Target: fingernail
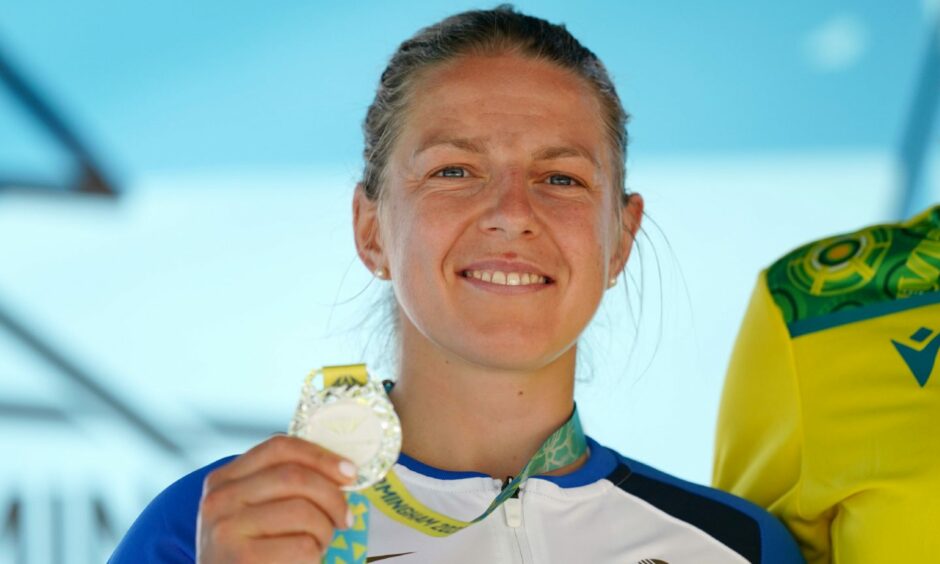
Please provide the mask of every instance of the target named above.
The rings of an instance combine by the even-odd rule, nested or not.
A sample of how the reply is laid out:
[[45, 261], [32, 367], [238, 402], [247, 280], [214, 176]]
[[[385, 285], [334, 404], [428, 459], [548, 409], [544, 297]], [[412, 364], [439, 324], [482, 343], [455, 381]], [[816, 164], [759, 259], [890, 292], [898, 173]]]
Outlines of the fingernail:
[[355, 522], [355, 518], [351, 510], [352, 509], [347, 509], [346, 520], [347, 524], [347, 528], [352, 528]]
[[355, 477], [357, 474], [357, 470], [355, 466], [351, 463], [344, 460], [339, 463], [339, 471], [345, 476], [351, 478]]

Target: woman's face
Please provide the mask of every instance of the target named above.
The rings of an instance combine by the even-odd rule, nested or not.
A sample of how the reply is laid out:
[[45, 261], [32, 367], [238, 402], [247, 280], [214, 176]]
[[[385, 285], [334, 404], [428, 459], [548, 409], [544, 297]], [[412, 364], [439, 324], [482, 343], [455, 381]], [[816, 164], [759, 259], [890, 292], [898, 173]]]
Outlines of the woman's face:
[[388, 270], [401, 311], [403, 338], [424, 339], [447, 357], [503, 371], [539, 369], [568, 354], [597, 309], [610, 277], [618, 273], [626, 260], [642, 212], [642, 200], [635, 196], [623, 211], [618, 204], [619, 192], [613, 185], [612, 152], [604, 130], [599, 101], [581, 78], [552, 64], [514, 55], [460, 58], [425, 75], [413, 92], [404, 126], [389, 156], [381, 205], [374, 204], [358, 189], [355, 206], [357, 244], [368, 267]]

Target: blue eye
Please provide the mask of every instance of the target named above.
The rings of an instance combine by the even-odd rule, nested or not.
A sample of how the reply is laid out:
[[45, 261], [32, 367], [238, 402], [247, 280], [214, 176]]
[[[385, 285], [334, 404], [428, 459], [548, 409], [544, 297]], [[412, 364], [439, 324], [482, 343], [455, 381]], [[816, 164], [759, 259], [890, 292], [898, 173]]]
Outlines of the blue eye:
[[579, 183], [571, 177], [566, 175], [554, 174], [549, 176], [547, 180], [549, 184], [563, 186], [571, 186]]
[[434, 174], [434, 176], [449, 178], [463, 178], [467, 176], [467, 172], [464, 168], [460, 167], [445, 167]]

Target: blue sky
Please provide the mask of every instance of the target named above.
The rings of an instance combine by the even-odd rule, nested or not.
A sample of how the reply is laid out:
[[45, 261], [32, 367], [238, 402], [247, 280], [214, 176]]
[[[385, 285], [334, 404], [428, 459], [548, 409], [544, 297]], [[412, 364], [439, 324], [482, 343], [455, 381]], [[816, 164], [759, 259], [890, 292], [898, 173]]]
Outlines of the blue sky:
[[[360, 124], [385, 61], [400, 41], [424, 25], [461, 9], [491, 5], [471, 2], [361, 2], [352, 5], [315, 2], [187, 2], [176, 0], [154, 3], [99, 0], [76, 3], [0, 0], [0, 43], [126, 178], [160, 169], [334, 165], [358, 168], [361, 145]], [[515, 4], [521, 9], [565, 24], [607, 63], [630, 113], [633, 155], [694, 154], [888, 148], [897, 146], [924, 44], [931, 1], [724, 2], [588, 2], [528, 1]], [[15, 150], [0, 133], [0, 157]]]

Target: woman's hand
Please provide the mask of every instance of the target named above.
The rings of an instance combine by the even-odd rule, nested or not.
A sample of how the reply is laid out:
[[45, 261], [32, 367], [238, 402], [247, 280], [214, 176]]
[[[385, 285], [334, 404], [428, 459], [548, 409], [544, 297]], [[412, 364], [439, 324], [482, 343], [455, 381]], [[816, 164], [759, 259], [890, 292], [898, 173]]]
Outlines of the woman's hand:
[[351, 463], [324, 448], [304, 440], [281, 435], [268, 439], [230, 463], [210, 473], [205, 480], [197, 522], [197, 560], [200, 564], [240, 562], [319, 562], [331, 541], [334, 530], [348, 528], [351, 524], [345, 498], [339, 486], [352, 482], [356, 471]]

